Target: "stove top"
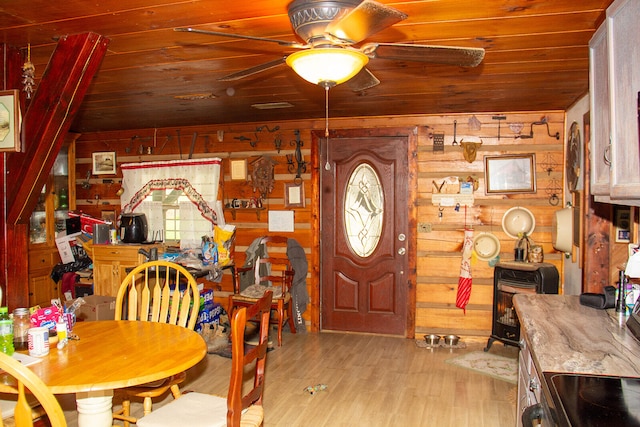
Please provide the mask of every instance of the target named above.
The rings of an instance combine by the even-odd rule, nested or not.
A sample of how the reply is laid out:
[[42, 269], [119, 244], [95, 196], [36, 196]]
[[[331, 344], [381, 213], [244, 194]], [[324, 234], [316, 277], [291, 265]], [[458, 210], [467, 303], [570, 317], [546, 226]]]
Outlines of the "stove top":
[[553, 401], [548, 403], [557, 421], [560, 426], [582, 427], [640, 427], [640, 378], [554, 373], [545, 372], [544, 376]]

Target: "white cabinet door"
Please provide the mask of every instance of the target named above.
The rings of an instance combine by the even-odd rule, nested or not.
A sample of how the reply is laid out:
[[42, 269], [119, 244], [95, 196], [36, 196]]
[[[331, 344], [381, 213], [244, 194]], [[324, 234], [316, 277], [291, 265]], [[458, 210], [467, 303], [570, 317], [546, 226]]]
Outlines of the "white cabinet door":
[[607, 25], [602, 25], [596, 32], [589, 43], [590, 59], [590, 82], [591, 142], [590, 158], [591, 176], [590, 187], [592, 195], [601, 196], [609, 196], [611, 154], [610, 149], [610, 104], [608, 50]]
[[607, 11], [610, 74], [609, 78], [611, 97], [611, 171], [610, 194], [611, 199], [640, 199], [640, 154], [638, 112], [638, 94], [640, 90], [640, 73], [638, 69], [640, 64], [640, 0], [617, 0]]

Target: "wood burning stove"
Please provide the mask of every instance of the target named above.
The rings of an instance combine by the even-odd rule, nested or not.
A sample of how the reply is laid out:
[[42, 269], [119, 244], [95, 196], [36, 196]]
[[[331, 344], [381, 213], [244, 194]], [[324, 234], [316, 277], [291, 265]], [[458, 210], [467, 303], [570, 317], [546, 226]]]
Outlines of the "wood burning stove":
[[508, 345], [519, 346], [520, 332], [520, 326], [512, 301], [514, 294], [523, 293], [558, 294], [559, 278], [558, 271], [554, 265], [547, 263], [503, 262], [496, 264], [494, 271], [494, 295], [493, 310], [492, 333], [484, 351], [488, 351], [495, 340], [499, 340]]

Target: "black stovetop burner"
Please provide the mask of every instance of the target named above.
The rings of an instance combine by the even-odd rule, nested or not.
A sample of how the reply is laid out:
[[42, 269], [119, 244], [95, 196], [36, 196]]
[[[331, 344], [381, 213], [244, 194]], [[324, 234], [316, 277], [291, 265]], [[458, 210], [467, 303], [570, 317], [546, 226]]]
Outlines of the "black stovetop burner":
[[548, 403], [560, 426], [585, 427], [640, 427], [640, 378], [555, 373], [543, 373], [553, 400]]

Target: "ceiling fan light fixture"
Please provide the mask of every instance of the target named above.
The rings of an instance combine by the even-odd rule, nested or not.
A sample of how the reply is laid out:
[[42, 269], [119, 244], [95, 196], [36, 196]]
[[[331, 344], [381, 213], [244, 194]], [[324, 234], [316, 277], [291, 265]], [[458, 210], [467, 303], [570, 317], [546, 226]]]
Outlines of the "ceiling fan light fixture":
[[286, 63], [301, 77], [311, 83], [330, 87], [347, 81], [360, 72], [364, 66], [368, 63], [369, 59], [366, 55], [359, 51], [341, 48], [315, 48], [307, 50], [302, 50], [289, 55], [286, 59]]

